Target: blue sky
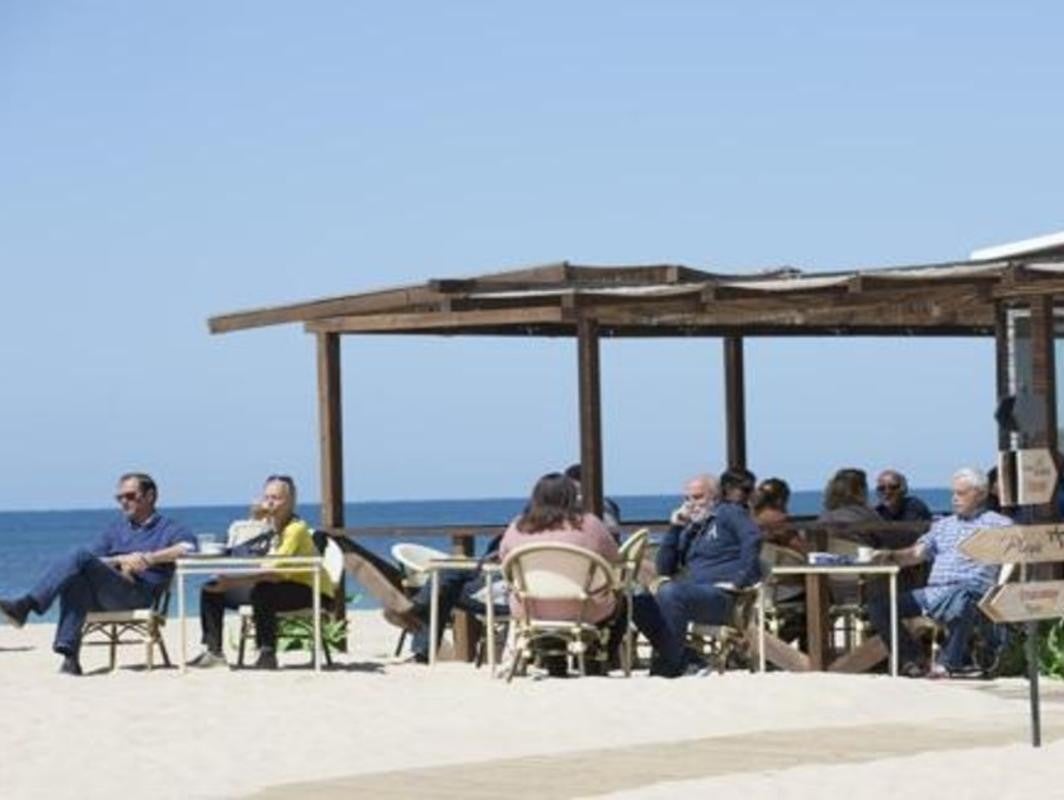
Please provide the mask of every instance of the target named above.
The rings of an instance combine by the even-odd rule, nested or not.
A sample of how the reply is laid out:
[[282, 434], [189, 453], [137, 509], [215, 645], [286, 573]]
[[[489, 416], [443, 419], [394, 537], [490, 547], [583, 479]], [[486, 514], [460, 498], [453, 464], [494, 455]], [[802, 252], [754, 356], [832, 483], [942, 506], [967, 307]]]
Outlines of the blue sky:
[[[309, 498], [318, 495], [314, 346], [298, 326], [209, 337], [205, 318], [231, 310], [565, 259], [580, 263], [673, 262], [736, 272], [789, 264], [811, 271], [964, 258], [975, 247], [1062, 230], [1061, 8], [1052, 3], [550, 3], [11, 2], [0, 5], [0, 252], [7, 302], [0, 324], [2, 509], [104, 505], [119, 471], [144, 467], [157, 475], [168, 503], [244, 502], [271, 470], [292, 472]], [[573, 460], [577, 451], [575, 347], [571, 341], [349, 338], [343, 342], [348, 499], [506, 496], [523, 494], [538, 474]], [[990, 341], [768, 340], [747, 345], [751, 467], [814, 489], [839, 465], [900, 466], [917, 485], [943, 485], [956, 465], [993, 461], [993, 367]], [[692, 471], [721, 468], [724, 442], [720, 341], [604, 342], [602, 353], [606, 482], [615, 494], [670, 492]]]

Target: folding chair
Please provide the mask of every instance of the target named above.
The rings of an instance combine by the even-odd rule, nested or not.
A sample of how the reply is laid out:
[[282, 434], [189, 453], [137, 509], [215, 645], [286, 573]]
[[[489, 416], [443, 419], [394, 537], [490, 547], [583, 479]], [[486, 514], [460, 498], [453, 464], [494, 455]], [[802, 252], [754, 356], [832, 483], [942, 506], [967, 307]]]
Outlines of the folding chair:
[[[156, 596], [151, 607], [125, 610], [88, 612], [82, 631], [82, 642], [89, 645], [107, 645], [109, 649], [109, 670], [116, 670], [118, 645], [144, 644], [146, 649], [145, 657], [148, 670], [154, 669], [154, 648], [158, 647], [165, 666], [172, 666], [161, 633], [166, 621], [170, 595], [170, 587], [168, 583]], [[92, 634], [99, 634], [103, 639], [86, 641]], [[132, 639], [122, 639], [127, 633], [139, 637]]]

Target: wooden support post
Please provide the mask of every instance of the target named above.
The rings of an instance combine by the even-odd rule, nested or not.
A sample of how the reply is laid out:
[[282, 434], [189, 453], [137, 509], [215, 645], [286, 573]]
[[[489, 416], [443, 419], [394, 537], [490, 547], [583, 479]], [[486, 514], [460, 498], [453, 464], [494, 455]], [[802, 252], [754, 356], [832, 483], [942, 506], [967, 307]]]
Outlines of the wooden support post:
[[[457, 609], [453, 614], [452, 629], [455, 660], [470, 662], [475, 661], [475, 645], [480, 636], [480, 626], [476, 619], [473, 615]], [[470, 557], [475, 555], [475, 541], [473, 537], [454, 535], [452, 539], [452, 553], [457, 556]]]
[[746, 433], [743, 341], [741, 337], [730, 336], [723, 339], [725, 388], [727, 465], [730, 467], [746, 468]]
[[1027, 446], [1044, 448], [1055, 454], [1058, 449], [1056, 391], [1054, 348], [1054, 329], [1053, 298], [1050, 294], [1031, 299], [1031, 335], [1032, 389], [1036, 396], [1044, 399], [1045, 427], [1045, 435], [1038, 440], [1028, 442]]
[[[1006, 305], [1001, 301], [995, 304], [995, 351], [997, 399], [999, 403], [1012, 393], [1009, 377], [1009, 352], [1008, 313]], [[998, 451], [1010, 450], [1011, 436], [1005, 425], [998, 424]], [[999, 475], [999, 485], [1004, 478]]]
[[601, 430], [600, 383], [598, 322], [582, 315], [577, 322], [579, 407], [580, 428], [581, 480], [584, 510], [601, 518], [603, 511], [603, 472]]
[[334, 333], [320, 333], [315, 335], [317, 340], [318, 401], [321, 498], [321, 525], [327, 529], [343, 528], [344, 524], [344, 500], [343, 477], [340, 346], [339, 335]]

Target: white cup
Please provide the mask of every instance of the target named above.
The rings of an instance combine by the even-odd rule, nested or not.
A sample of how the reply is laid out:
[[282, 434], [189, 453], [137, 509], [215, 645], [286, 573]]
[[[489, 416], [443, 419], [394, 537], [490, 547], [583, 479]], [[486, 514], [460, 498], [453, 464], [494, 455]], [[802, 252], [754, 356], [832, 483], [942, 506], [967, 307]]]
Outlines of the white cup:
[[197, 542], [197, 549], [200, 553], [212, 551], [217, 542], [217, 538], [215, 534], [211, 533], [201, 533], [196, 536]]
[[870, 563], [873, 557], [874, 548], [867, 546], [859, 546], [857, 549], [857, 561], [860, 563]]

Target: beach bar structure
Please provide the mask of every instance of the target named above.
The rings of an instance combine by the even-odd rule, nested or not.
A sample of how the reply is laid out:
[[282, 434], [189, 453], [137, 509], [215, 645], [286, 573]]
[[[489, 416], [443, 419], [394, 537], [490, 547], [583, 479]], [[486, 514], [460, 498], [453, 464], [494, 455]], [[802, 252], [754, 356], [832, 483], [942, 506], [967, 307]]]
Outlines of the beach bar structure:
[[[586, 510], [602, 512], [603, 488], [599, 346], [603, 337], [703, 337], [721, 339], [724, 372], [726, 455], [729, 466], [746, 466], [744, 340], [749, 337], [996, 337], [996, 384], [999, 398], [1018, 397], [1026, 419], [1024, 431], [998, 425], [998, 447], [1057, 448], [1057, 409], [1054, 348], [1058, 295], [1064, 313], [1064, 233], [975, 252], [968, 261], [814, 274], [787, 267], [753, 274], [722, 274], [679, 265], [585, 266], [565, 262], [463, 278], [433, 279], [420, 284], [224, 314], [209, 319], [209, 331], [217, 334], [298, 322], [317, 340], [322, 526], [337, 535], [358, 532], [345, 527], [340, 337], [347, 335], [533, 336], [575, 338], [578, 376], [580, 449]], [[471, 555], [474, 542], [455, 534], [456, 549]]]

